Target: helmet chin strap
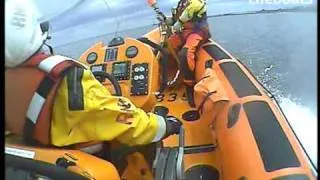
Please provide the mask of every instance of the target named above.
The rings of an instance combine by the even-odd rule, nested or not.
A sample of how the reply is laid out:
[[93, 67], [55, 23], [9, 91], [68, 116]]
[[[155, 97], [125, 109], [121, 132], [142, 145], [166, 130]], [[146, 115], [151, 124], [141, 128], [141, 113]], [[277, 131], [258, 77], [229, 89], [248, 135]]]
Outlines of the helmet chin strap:
[[54, 55], [53, 49], [51, 45], [50, 45], [45, 42], [44, 41], [44, 45], [46, 45], [49, 49], [50, 54], [53, 55]]
[[46, 41], [51, 39], [51, 36], [49, 34], [49, 23], [50, 22], [46, 21], [42, 23], [41, 22], [40, 26], [43, 33], [43, 44], [47, 46], [49, 49], [50, 54], [53, 55], [54, 55], [53, 49], [51, 45], [47, 44], [47, 42]]

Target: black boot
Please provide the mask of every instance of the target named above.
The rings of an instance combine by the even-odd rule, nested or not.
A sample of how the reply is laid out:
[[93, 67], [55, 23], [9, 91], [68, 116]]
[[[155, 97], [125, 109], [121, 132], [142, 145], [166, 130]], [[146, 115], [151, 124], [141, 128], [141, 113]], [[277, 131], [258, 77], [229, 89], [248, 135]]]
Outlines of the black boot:
[[193, 86], [190, 86], [186, 85], [186, 96], [188, 100], [189, 105], [193, 108], [195, 108], [194, 97], [194, 91]]

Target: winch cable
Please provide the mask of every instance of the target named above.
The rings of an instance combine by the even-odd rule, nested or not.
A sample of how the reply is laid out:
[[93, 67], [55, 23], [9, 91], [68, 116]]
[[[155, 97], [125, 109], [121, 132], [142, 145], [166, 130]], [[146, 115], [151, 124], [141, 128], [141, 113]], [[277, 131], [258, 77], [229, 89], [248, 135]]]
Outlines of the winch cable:
[[[114, 36], [115, 38], [118, 34], [118, 32], [120, 25], [120, 19], [119, 21], [118, 16], [114, 16], [116, 17], [114, 18], [117, 25], [115, 31]], [[103, 0], [103, 1], [108, 9], [109, 10], [112, 12], [112, 9], [107, 0]]]

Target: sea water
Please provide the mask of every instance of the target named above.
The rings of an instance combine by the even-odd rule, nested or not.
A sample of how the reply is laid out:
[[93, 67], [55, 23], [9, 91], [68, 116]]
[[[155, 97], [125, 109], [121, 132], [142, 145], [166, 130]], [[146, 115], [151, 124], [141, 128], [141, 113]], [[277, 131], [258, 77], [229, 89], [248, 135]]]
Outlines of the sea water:
[[237, 16], [232, 16], [213, 18], [211, 21], [211, 29], [214, 39], [218, 42], [225, 48], [247, 65], [250, 69], [264, 85], [278, 100], [283, 111], [297, 135], [302, 142], [313, 162], [317, 164], [317, 89], [317, 18], [316, 13], [310, 12], [295, 12], [287, 13], [283, 12], [281, 13], [260, 14]]

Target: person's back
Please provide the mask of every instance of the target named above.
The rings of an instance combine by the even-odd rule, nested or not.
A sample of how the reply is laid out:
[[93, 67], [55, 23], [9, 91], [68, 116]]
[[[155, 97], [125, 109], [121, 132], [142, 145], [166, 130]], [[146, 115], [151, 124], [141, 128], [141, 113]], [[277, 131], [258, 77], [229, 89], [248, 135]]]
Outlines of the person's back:
[[[36, 9], [27, 1], [7, 0], [5, 6], [6, 6], [5, 27], [5, 46], [6, 88], [5, 93], [6, 129], [13, 133], [19, 134], [25, 136], [27, 140], [35, 140], [44, 144], [48, 144], [56, 146], [65, 146], [79, 143], [95, 141], [106, 141], [117, 139], [121, 142], [130, 145], [145, 144], [158, 141], [172, 134], [178, 133], [180, 128], [181, 123], [174, 117], [168, 118], [151, 113], [146, 113], [141, 109], [135, 107], [127, 98], [112, 96], [106, 88], [96, 80], [92, 73], [84, 66], [78, 62], [66, 57], [48, 54], [41, 51], [42, 47], [48, 36], [48, 31], [39, 24], [35, 13]], [[123, 109], [123, 103], [129, 108]]]

